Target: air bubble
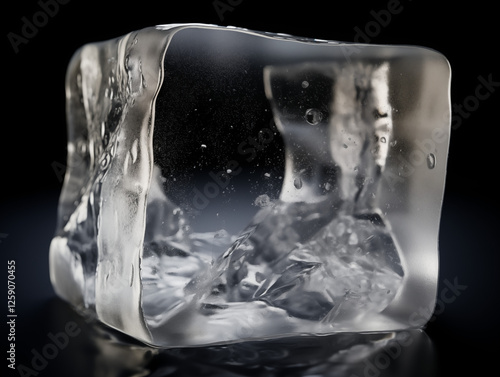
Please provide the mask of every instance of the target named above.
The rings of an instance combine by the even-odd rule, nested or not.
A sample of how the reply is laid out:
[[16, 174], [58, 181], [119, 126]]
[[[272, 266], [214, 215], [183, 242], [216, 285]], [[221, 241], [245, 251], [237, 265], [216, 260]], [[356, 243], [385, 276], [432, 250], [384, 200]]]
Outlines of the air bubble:
[[382, 143], [386, 143], [386, 138], [385, 137], [381, 137], [380, 140]]
[[309, 86], [309, 82], [305, 80], [303, 81], [302, 82], [302, 88], [304, 88], [304, 89], [308, 87]]
[[308, 123], [312, 125], [316, 125], [321, 122], [323, 118], [323, 114], [319, 110], [314, 108], [311, 108], [307, 110], [305, 114], [305, 118]]
[[429, 169], [433, 169], [435, 167], [436, 163], [436, 157], [433, 153], [429, 153], [431, 154], [428, 154], [426, 159], [427, 161], [427, 166]]
[[302, 178], [295, 178], [294, 181], [294, 187], [297, 189], [301, 189], [303, 184], [302, 180], [300, 179]]

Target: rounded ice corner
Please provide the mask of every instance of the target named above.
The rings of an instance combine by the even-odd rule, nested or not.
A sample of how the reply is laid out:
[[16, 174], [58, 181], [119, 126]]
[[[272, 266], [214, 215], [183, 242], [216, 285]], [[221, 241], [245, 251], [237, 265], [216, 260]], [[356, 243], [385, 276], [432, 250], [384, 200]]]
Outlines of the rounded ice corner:
[[84, 307], [105, 324], [158, 348], [228, 343], [251, 339], [269, 339], [298, 334], [317, 334], [393, 331], [421, 327], [430, 319], [436, 298], [438, 271], [438, 233], [450, 134], [450, 64], [440, 52], [416, 46], [362, 45], [201, 24], [171, 24], [143, 29], [112, 40], [87, 45], [74, 54], [67, 71], [68, 167], [60, 199], [58, 228], [50, 249], [51, 279], [57, 293], [76, 307]]

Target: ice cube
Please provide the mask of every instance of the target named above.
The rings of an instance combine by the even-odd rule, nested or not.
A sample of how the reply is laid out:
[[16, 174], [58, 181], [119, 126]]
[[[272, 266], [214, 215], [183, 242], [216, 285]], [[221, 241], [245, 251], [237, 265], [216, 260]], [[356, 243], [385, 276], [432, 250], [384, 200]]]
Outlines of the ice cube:
[[357, 45], [199, 24], [177, 24], [146, 28], [106, 42], [86, 44], [73, 56], [67, 71], [68, 166], [59, 205], [58, 225], [50, 249], [50, 273], [55, 292], [79, 310], [93, 313], [101, 322], [151, 345], [173, 347], [276, 338], [300, 334], [388, 331], [421, 326], [430, 318], [415, 314], [422, 307], [433, 309], [437, 285], [437, 238], [447, 159], [450, 124], [450, 68], [445, 58], [433, 50], [408, 46]]

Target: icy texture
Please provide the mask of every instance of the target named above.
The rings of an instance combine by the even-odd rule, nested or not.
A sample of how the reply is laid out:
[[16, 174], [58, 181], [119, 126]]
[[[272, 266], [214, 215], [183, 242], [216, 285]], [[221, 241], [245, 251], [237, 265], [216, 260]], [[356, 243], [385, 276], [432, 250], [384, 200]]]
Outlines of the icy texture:
[[448, 147], [449, 123], [449, 68], [445, 59], [435, 52], [415, 47], [349, 45], [203, 25], [169, 25], [145, 29], [111, 41], [84, 46], [73, 58], [67, 73], [68, 169], [60, 201], [58, 228], [50, 249], [51, 278], [57, 293], [80, 310], [94, 313], [101, 322], [148, 343], [167, 347], [219, 343], [307, 334], [364, 331], [387, 331], [422, 326], [429, 318], [414, 316], [418, 308], [434, 306], [437, 271], [437, 235]]

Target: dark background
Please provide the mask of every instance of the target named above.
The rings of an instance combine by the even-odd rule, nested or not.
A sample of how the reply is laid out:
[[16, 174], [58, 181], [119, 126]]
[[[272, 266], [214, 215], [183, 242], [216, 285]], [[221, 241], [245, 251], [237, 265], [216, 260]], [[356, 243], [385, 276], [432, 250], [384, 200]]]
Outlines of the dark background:
[[[16, 342], [18, 363], [30, 363], [31, 350], [47, 343], [47, 333], [62, 331], [65, 322], [58, 322], [56, 313], [72, 316], [54, 296], [48, 277], [48, 247], [55, 227], [56, 211], [66, 153], [64, 76], [68, 62], [75, 50], [85, 43], [110, 39], [144, 27], [173, 23], [206, 23], [237, 26], [259, 31], [280, 32], [299, 36], [353, 42], [359, 29], [364, 30], [374, 19], [373, 13], [388, 8], [388, 0], [365, 3], [342, 1], [279, 1], [223, 0], [219, 3], [234, 4], [220, 16], [214, 6], [214, 1], [110, 1], [106, 2], [75, 0], [60, 5], [37, 32], [15, 50], [8, 38], [9, 32], [22, 36], [23, 16], [30, 20], [42, 8], [36, 0], [4, 3], [2, 13], [3, 42], [2, 55], [3, 120], [0, 143], [2, 169], [0, 189], [0, 250], [4, 271], [2, 275], [6, 284], [8, 260], [16, 260]], [[456, 281], [468, 287], [427, 326], [426, 331], [432, 345], [436, 374], [445, 376], [467, 371], [480, 375], [490, 374], [489, 368], [497, 369], [498, 314], [499, 300], [498, 193], [496, 179], [499, 172], [496, 141], [499, 124], [497, 112], [500, 86], [493, 87], [488, 99], [473, 100], [481, 77], [500, 83], [498, 51], [498, 9], [486, 2], [441, 2], [400, 0], [400, 12], [364, 42], [380, 44], [404, 44], [430, 47], [444, 54], [450, 62], [452, 70], [451, 103], [469, 108], [462, 115], [455, 106], [448, 165], [448, 172], [440, 233], [440, 293], [444, 280]], [[74, 362], [70, 347], [58, 355], [50, 365], [39, 372], [39, 376], [56, 376], [64, 368], [85, 362], [85, 352]], [[6, 328], [0, 335], [3, 356], [8, 345]], [[7, 302], [7, 286], [3, 298]]]

